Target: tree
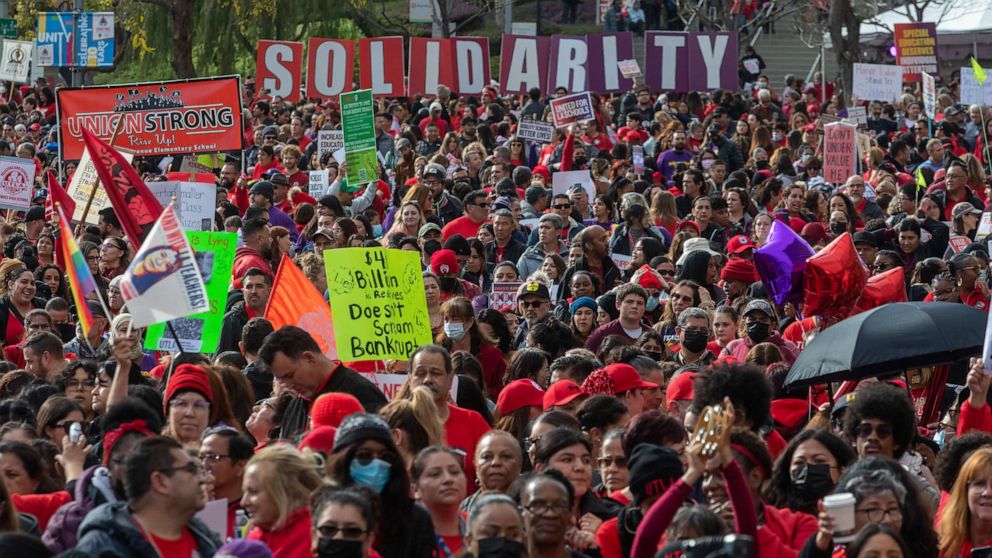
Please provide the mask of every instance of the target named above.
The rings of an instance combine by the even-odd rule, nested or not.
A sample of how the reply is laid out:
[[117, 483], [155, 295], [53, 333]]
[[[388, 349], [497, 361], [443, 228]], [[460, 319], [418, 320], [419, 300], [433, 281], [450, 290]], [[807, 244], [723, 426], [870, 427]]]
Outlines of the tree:
[[683, 21], [694, 25], [698, 22], [700, 28], [710, 31], [738, 31], [738, 45], [748, 44], [764, 25], [770, 24], [799, 10], [798, 0], [786, 0], [779, 2], [766, 2], [747, 21], [741, 22], [744, 0], [678, 0], [679, 14]]

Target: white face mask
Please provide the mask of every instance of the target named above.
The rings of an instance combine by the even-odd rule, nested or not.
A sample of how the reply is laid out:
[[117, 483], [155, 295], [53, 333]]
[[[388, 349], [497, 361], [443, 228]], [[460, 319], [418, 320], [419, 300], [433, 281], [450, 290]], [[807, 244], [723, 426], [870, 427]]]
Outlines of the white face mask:
[[459, 322], [444, 322], [443, 328], [445, 335], [454, 341], [459, 341], [465, 337], [466, 331], [463, 323]]

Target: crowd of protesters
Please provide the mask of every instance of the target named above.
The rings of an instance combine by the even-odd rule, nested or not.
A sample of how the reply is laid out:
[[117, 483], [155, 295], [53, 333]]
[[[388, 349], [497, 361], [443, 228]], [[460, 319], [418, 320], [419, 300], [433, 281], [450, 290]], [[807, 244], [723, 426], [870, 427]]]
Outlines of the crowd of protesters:
[[[107, 304], [86, 302], [95, 319], [87, 336], [78, 325], [64, 270], [56, 264], [57, 229], [46, 215], [41, 179], [31, 209], [0, 224], [4, 258], [0, 264], [0, 472], [0, 556], [181, 557], [651, 557], [668, 543], [731, 534], [750, 537], [754, 547], [740, 556], [965, 557], [992, 543], [992, 412], [987, 402], [989, 379], [978, 362], [956, 364], [965, 385], [954, 385], [930, 368], [863, 381], [834, 400], [823, 387], [798, 391], [783, 386], [790, 366], [827, 323], [795, 306], [773, 304], [752, 261], [775, 223], [793, 229], [816, 251], [847, 232], [870, 275], [902, 267], [908, 300], [956, 302], [989, 311], [989, 249], [979, 230], [990, 187], [982, 106], [959, 106], [956, 81], [939, 89], [937, 119], [925, 118], [918, 90], [908, 89], [898, 103], [867, 103], [870, 148], [856, 174], [837, 184], [824, 180], [821, 115], [845, 117], [849, 105], [840, 86], [790, 78], [778, 92], [760, 72], [742, 90], [660, 95], [639, 86], [621, 95], [593, 95], [597, 118], [557, 129], [548, 145], [515, 136], [521, 118], [550, 121], [548, 99], [536, 90], [518, 98], [488, 86], [479, 96], [457, 95], [441, 85], [435, 97], [377, 99], [375, 126], [381, 176], [367, 186], [348, 182], [346, 165], [318, 149], [317, 132], [341, 127], [340, 108], [334, 99], [290, 104], [245, 82], [246, 150], [229, 155], [216, 170], [216, 230], [238, 232], [239, 244], [217, 353], [168, 354], [143, 349], [146, 331], [134, 327], [118, 284], [136, 250], [112, 208], [101, 211], [98, 226], [78, 226], [75, 238]], [[279, 265], [295, 265], [326, 296], [325, 259], [347, 247], [386, 247], [419, 253], [433, 344], [418, 347], [407, 360], [341, 362], [327, 358], [309, 332], [289, 325], [276, 330], [264, 315]], [[69, 178], [76, 164], [57, 160], [59, 138], [51, 88], [43, 79], [0, 106], [0, 154], [28, 158]], [[821, 500], [832, 493], [854, 494], [854, 531], [841, 541]], [[693, 441], [696, 425], [718, 404], [732, 427], [709, 445]], [[216, 533], [197, 515], [207, 502], [225, 499], [226, 528]], [[150, 182], [179, 164], [179, 159], [135, 158], [135, 166]], [[363, 372], [405, 373], [406, 382], [391, 400]], [[589, 170], [594, 192], [580, 185], [553, 191], [555, 172]], [[327, 170], [328, 192], [313, 197], [307, 184], [310, 170]], [[493, 285], [515, 288], [514, 303], [499, 305]]]

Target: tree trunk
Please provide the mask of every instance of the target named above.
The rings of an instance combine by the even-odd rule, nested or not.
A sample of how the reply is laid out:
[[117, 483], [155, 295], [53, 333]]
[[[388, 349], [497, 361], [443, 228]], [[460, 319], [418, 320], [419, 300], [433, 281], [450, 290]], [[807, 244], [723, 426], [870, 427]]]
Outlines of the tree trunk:
[[[831, 4], [829, 16], [829, 30], [834, 51], [843, 81], [843, 87], [847, 102], [851, 102], [853, 81], [853, 64], [860, 60], [860, 21], [854, 11], [850, 0], [834, 0]], [[843, 35], [846, 29], [846, 37]]]
[[178, 78], [183, 79], [197, 77], [193, 62], [193, 32], [194, 0], [174, 0], [169, 10], [171, 22], [175, 33], [175, 39], [173, 45], [172, 67]]

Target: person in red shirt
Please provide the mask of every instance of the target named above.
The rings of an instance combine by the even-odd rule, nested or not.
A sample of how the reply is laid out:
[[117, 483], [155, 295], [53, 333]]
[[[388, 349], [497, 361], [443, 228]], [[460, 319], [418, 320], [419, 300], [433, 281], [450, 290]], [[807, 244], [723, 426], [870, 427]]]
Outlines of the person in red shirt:
[[279, 162], [276, 158], [274, 148], [268, 145], [264, 145], [259, 148], [257, 164], [253, 167], [252, 178], [256, 180], [260, 179], [269, 171], [273, 169], [277, 170], [282, 173], [286, 172]]
[[466, 495], [465, 486], [471, 484], [466, 478], [463, 469], [464, 456], [448, 448], [434, 446], [421, 451], [412, 465], [412, 478], [417, 498], [430, 514], [434, 527], [437, 556], [458, 556], [462, 550], [465, 517], [460, 513], [459, 505]]
[[444, 137], [449, 129], [449, 124], [441, 116], [443, 108], [440, 102], [436, 101], [429, 106], [429, 116], [422, 119], [419, 123], [419, 127], [423, 136], [426, 136], [426, 128], [428, 124], [433, 124], [437, 125], [439, 134], [440, 137]]
[[466, 195], [463, 201], [463, 209], [464, 215], [453, 220], [445, 225], [442, 230], [442, 242], [457, 234], [467, 239], [476, 237], [479, 229], [487, 220], [491, 205], [484, 191], [476, 190]]
[[152, 436], [139, 441], [128, 454], [124, 481], [128, 486], [128, 500], [97, 507], [89, 514], [79, 533], [80, 537], [76, 550], [92, 555], [110, 554], [124, 556], [167, 556], [171, 557], [214, 556], [221, 543], [220, 539], [193, 515], [204, 507], [205, 493], [201, 466], [173, 439], [160, 436]]
[[455, 375], [452, 367], [451, 356], [443, 347], [436, 345], [424, 345], [417, 349], [410, 358], [408, 387], [405, 396], [413, 389], [422, 386], [428, 387], [434, 395], [440, 418], [444, 423], [446, 445], [467, 456], [465, 471], [468, 494], [475, 492], [474, 480], [476, 476], [474, 463], [471, 457], [475, 455], [475, 448], [482, 436], [492, 428], [479, 413], [456, 406], [449, 401], [451, 390]]
[[[980, 261], [969, 253], [958, 253], [951, 257], [947, 263], [948, 271], [957, 278], [960, 301], [965, 304], [989, 313], [990, 296], [987, 282], [980, 277], [983, 271]], [[987, 277], [988, 270], [984, 270]]]
[[199, 451], [199, 456], [203, 465], [214, 477], [214, 494], [216, 498], [226, 498], [228, 505], [228, 516], [227, 537], [234, 537], [235, 515], [241, 509], [242, 483], [247, 464], [253, 455], [253, 444], [250, 438], [231, 428], [217, 429], [205, 437]]
[[244, 474], [242, 506], [248, 512], [253, 528], [247, 535], [247, 539], [260, 541], [266, 544], [275, 558], [309, 558], [311, 554], [311, 517], [308, 502], [311, 493], [323, 484], [312, 463], [305, 459], [296, 449], [289, 445], [275, 445], [265, 448], [250, 460]]
[[299, 164], [302, 158], [302, 152], [296, 146], [290, 145], [286, 145], [280, 153], [281, 162], [285, 170], [289, 187], [299, 187], [305, 191], [307, 190], [309, 176], [307, 172], [300, 169]]

